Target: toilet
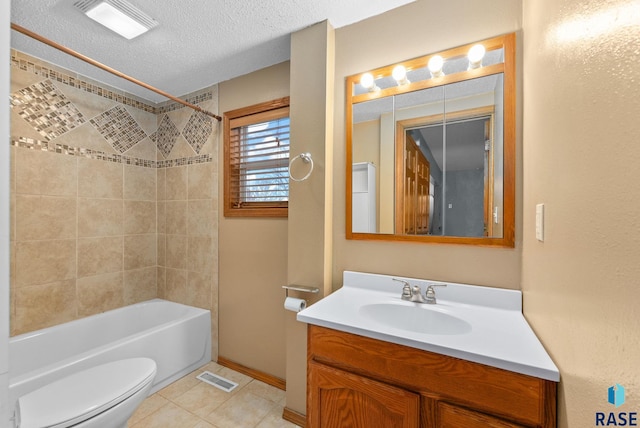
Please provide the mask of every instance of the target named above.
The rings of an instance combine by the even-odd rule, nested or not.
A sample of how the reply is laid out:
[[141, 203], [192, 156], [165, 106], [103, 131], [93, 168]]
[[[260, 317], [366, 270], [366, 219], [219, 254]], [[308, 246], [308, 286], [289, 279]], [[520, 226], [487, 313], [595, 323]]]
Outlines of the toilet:
[[78, 372], [37, 389], [19, 398], [16, 405], [14, 424], [15, 428], [122, 428], [126, 427], [129, 418], [148, 395], [157, 371], [156, 363], [150, 358], [130, 358], [107, 363]]

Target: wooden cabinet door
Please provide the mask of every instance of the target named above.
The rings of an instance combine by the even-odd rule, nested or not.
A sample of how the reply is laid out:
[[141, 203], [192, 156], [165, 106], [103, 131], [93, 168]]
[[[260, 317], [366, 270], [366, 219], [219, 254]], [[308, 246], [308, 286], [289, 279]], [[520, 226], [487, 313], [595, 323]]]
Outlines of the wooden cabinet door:
[[327, 366], [314, 362], [309, 362], [308, 407], [308, 428], [419, 428], [419, 412], [420, 398], [417, 394], [364, 377]]
[[524, 426], [496, 418], [486, 414], [444, 403], [438, 403], [437, 428], [444, 428], [524, 428]]

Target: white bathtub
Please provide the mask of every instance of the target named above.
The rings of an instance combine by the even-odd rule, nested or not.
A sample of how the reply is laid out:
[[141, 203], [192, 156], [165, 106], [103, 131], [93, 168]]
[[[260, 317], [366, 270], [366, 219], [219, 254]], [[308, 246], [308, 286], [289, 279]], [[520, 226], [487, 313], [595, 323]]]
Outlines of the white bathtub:
[[9, 349], [9, 404], [11, 409], [19, 397], [44, 385], [83, 369], [115, 360], [132, 357], [149, 357], [157, 363], [157, 373], [151, 392], [156, 391], [211, 360], [211, 320], [210, 311], [158, 299], [154, 299], [48, 328], [10, 338]]

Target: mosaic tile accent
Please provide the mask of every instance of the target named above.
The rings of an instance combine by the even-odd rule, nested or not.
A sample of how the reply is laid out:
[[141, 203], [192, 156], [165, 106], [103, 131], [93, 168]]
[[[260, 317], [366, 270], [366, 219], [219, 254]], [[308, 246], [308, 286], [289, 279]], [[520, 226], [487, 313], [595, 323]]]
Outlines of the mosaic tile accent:
[[158, 149], [166, 157], [168, 157], [176, 142], [176, 140], [180, 133], [178, 129], [166, 114], [161, 121], [157, 131], [154, 136], [154, 140]]
[[196, 153], [199, 154], [202, 148], [207, 141], [213, 130], [213, 118], [210, 116], [195, 110], [190, 117], [182, 132], [182, 134]]
[[18, 109], [18, 114], [25, 120], [39, 133], [50, 141], [85, 122], [84, 116], [54, 85], [49, 79], [20, 90], [11, 95], [11, 107]]
[[[185, 97], [179, 97], [190, 103], [196, 105], [205, 101], [213, 100], [213, 94], [210, 89], [203, 92], [189, 94]], [[159, 114], [177, 110], [186, 107], [181, 104], [174, 101], [169, 101], [162, 104], [157, 105], [157, 109], [156, 113]]]
[[131, 95], [104, 87], [98, 85], [90, 79], [67, 70], [55, 70], [45, 62], [11, 48], [11, 66], [15, 67], [23, 71], [26, 71], [42, 77], [48, 79], [80, 89], [92, 94], [116, 101], [122, 104], [130, 106], [140, 110], [156, 113], [156, 106], [144, 102]]
[[116, 106], [89, 121], [96, 129], [118, 152], [123, 153], [132, 147], [147, 136], [140, 126], [126, 109], [120, 106]]
[[11, 138], [11, 145], [16, 147], [25, 149], [46, 151], [63, 155], [81, 157], [115, 163], [152, 168], [164, 168], [204, 163], [213, 162], [213, 157], [209, 154], [205, 154], [192, 157], [159, 161], [155, 161], [116, 154], [111, 154], [96, 150], [74, 147], [46, 141], [41, 141], [23, 137]]

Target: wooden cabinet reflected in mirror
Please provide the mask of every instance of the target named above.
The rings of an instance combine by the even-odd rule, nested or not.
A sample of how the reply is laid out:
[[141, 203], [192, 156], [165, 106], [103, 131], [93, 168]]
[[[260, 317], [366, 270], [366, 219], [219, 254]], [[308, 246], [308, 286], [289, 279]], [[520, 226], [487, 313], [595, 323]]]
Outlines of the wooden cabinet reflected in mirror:
[[[391, 76], [395, 65], [370, 71], [369, 82], [361, 83], [362, 74], [347, 77], [347, 219], [347, 239], [372, 239], [514, 247], [515, 235], [515, 34], [510, 34], [438, 53], [444, 58], [442, 70], [435, 74], [427, 65], [436, 54], [401, 63], [406, 72], [403, 82]], [[356, 227], [356, 216], [363, 217], [359, 200], [363, 198], [356, 189], [354, 165], [371, 164], [374, 170], [373, 203], [368, 205], [369, 215], [376, 222], [363, 229]], [[477, 43], [485, 47], [486, 53], [480, 64], [471, 64], [466, 54]]]

